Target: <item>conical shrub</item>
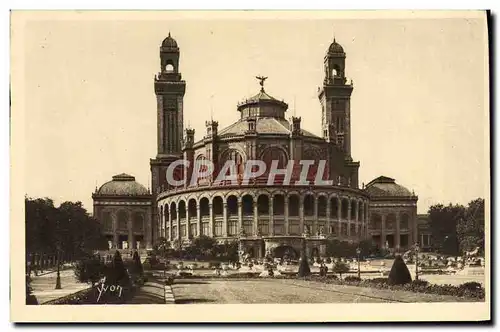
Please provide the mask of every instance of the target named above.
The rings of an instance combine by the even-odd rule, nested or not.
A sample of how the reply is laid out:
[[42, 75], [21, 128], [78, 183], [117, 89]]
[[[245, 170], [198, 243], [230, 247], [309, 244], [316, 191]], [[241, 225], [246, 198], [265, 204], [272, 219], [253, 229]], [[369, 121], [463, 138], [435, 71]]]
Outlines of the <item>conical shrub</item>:
[[304, 255], [302, 255], [300, 262], [298, 273], [298, 277], [305, 277], [310, 275], [311, 274], [308, 260], [306, 256]]
[[399, 254], [395, 259], [390, 272], [388, 279], [388, 283], [391, 285], [401, 285], [411, 283], [412, 279], [409, 271], [405, 263]]
[[139, 276], [142, 276], [143, 274], [143, 267], [141, 262], [140, 257], [137, 251], [135, 251], [133, 255], [134, 269], [134, 273]]
[[126, 269], [123, 262], [121, 255], [119, 251], [116, 251], [114, 256], [113, 259], [112, 266], [110, 270], [110, 274], [107, 278], [108, 281], [109, 279], [109, 284], [121, 285], [124, 286], [129, 284], [129, 277]]

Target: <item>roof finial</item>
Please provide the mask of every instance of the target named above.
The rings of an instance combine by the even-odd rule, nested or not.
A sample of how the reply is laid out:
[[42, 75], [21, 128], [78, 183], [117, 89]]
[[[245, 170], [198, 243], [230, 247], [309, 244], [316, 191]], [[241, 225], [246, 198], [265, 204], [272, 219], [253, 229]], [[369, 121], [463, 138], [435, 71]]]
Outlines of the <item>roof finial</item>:
[[264, 84], [265, 80], [269, 77], [257, 76], [255, 77], [260, 81], [261, 91], [261, 92], [265, 92], [264, 89]]
[[296, 114], [296, 95], [294, 95], [294, 100], [293, 111], [293, 115], [295, 118]]
[[168, 38], [169, 36], [171, 39], [171, 34], [169, 30]]
[[212, 94], [210, 97], [210, 101], [211, 101], [210, 103], [211, 109], [210, 111], [211, 121], [213, 121], [213, 99], [214, 95]]

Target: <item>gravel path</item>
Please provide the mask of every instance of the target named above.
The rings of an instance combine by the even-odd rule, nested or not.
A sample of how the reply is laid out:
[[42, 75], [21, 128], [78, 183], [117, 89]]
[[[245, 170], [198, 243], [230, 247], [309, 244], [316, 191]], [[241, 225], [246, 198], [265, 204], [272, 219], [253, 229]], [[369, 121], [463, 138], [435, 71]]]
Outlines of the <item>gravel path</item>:
[[207, 303], [227, 303], [231, 304], [242, 303], [364, 303], [397, 302], [457, 302], [462, 300], [454, 297], [399, 291], [380, 290], [369, 288], [326, 284], [312, 281], [281, 279], [262, 279], [240, 280], [234, 279], [226, 280], [192, 279], [178, 279], [173, 286], [176, 303], [182, 304]]

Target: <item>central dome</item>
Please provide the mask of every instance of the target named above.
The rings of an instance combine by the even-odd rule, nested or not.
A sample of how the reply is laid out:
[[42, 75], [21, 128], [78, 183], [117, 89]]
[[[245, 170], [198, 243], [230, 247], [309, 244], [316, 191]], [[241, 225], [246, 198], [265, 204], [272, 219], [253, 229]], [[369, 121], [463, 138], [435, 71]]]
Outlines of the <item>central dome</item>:
[[268, 94], [264, 89], [264, 82], [268, 77], [261, 77], [257, 77], [260, 81], [261, 88], [258, 94], [246, 99], [242, 102], [237, 105], [237, 109], [241, 114], [242, 119], [250, 117], [255, 118], [264, 117], [283, 118], [288, 106], [285, 102], [277, 99]]
[[135, 177], [124, 173], [120, 174], [112, 177], [112, 181], [107, 182], [100, 187], [97, 192], [98, 195], [127, 196], [142, 196], [150, 194], [147, 188], [141, 184], [135, 181]]

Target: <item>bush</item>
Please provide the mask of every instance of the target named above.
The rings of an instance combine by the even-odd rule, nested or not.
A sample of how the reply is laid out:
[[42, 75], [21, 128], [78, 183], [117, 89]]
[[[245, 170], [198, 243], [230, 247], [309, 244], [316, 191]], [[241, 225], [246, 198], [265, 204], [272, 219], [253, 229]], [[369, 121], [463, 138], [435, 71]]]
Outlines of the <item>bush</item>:
[[26, 305], [35, 305], [39, 303], [34, 295], [32, 295], [31, 278], [29, 275], [28, 275], [26, 275], [26, 284], [25, 282], [26, 290]]
[[339, 274], [340, 276], [340, 278], [342, 278], [342, 274], [347, 273], [349, 272], [349, 268], [346, 263], [345, 263], [341, 261], [337, 261], [333, 267], [333, 272]]
[[476, 282], [467, 282], [458, 286], [459, 288], [465, 291], [477, 291], [481, 289], [482, 287], [482, 285], [480, 283]]
[[134, 277], [134, 279], [142, 279], [143, 275], [144, 275], [144, 271], [139, 255], [137, 251], [134, 251], [133, 257], [133, 261], [130, 270]]
[[106, 277], [108, 285], [109, 284], [119, 285], [124, 286], [129, 286], [130, 282], [129, 276], [125, 267], [121, 256], [119, 252], [120, 251], [116, 251], [111, 266], [108, 270]]
[[329, 257], [328, 256], [325, 260], [326, 265], [327, 264], [331, 264], [332, 263], [332, 259]]
[[309, 264], [307, 257], [306, 258], [305, 255], [301, 258], [298, 272], [298, 277], [305, 277], [310, 275], [311, 274]]
[[409, 271], [401, 256], [399, 254], [395, 259], [393, 265], [389, 274], [388, 283], [391, 285], [402, 285], [407, 284], [413, 282]]
[[419, 279], [420, 280], [413, 280], [411, 283], [411, 285], [416, 286], [423, 286], [427, 287], [429, 284], [429, 282], [428, 281]]
[[360, 282], [361, 280], [362, 279], [356, 276], [348, 276], [344, 278], [344, 281], [349, 282]]
[[86, 283], [90, 283], [93, 287], [103, 277], [105, 272], [105, 268], [99, 257], [93, 256], [89, 256], [91, 257], [86, 257], [76, 262], [74, 268], [74, 272], [76, 277], [79, 282]]
[[210, 262], [209, 263], [209, 268], [220, 268], [221, 264], [221, 263], [216, 261], [212, 261]]

